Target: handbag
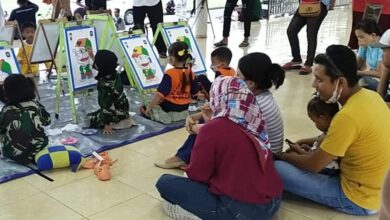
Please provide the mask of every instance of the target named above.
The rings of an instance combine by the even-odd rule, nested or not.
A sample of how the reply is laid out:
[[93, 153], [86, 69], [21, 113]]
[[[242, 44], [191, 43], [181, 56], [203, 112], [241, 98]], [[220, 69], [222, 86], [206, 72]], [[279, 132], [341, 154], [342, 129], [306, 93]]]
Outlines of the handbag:
[[302, 16], [303, 17], [316, 17], [320, 15], [321, 11], [321, 2], [316, 0], [314, 1], [307, 1], [304, 0], [300, 2], [298, 10], [298, 14]]

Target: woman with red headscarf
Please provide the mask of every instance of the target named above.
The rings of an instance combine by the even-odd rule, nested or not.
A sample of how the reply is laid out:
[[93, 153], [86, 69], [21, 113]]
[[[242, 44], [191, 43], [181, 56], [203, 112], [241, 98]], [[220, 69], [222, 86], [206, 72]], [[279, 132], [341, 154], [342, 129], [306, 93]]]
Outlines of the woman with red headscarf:
[[281, 194], [283, 189], [281, 181], [275, 170], [264, 120], [255, 98], [243, 80], [233, 77], [219, 77], [214, 81], [210, 93], [210, 107], [213, 113], [210, 121], [201, 128], [192, 151], [190, 163], [186, 171], [188, 178], [181, 177], [167, 174], [160, 177], [156, 185], [162, 197], [166, 200], [163, 205], [164, 210], [172, 219], [236, 219], [238, 215], [243, 219], [270, 219], [275, 214], [279, 207]]

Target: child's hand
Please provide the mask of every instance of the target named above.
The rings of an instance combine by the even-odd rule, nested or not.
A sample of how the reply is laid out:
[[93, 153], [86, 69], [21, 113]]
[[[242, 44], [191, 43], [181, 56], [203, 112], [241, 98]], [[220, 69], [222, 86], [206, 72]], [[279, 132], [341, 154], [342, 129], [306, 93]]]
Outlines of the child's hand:
[[108, 124], [107, 126], [106, 124], [103, 130], [103, 134], [107, 135], [111, 135], [115, 132], [114, 131], [111, 124]]
[[307, 151], [308, 146], [310, 150], [310, 147], [307, 145], [301, 145], [294, 143], [296, 144], [291, 144], [289, 145], [291, 150], [296, 152], [297, 153], [301, 155], [306, 155], [311, 154], [311, 153]]

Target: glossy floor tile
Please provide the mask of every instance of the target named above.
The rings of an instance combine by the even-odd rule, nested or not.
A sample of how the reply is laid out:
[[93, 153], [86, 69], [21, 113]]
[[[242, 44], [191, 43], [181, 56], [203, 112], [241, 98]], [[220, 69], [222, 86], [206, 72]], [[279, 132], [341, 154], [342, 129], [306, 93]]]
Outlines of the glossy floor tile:
[[[180, 170], [164, 170], [156, 168], [153, 163], [157, 161], [161, 161], [174, 154], [186, 138], [187, 133], [184, 128], [154, 137], [110, 151], [110, 157], [120, 159], [112, 167], [111, 171], [113, 179], [104, 183], [96, 179], [92, 170], [81, 170], [74, 174], [68, 169], [63, 169], [45, 172], [56, 181], [51, 183], [36, 175], [29, 176], [0, 185], [0, 220], [7, 219], [23, 220], [38, 219], [103, 219], [120, 220], [124, 219], [137, 220], [161, 220], [168, 219], [163, 212], [161, 206], [161, 198], [154, 186], [159, 176], [165, 173], [183, 175]], [[249, 47], [245, 49], [238, 48], [243, 36], [243, 24], [238, 22], [232, 22], [231, 35], [229, 39], [229, 47], [234, 54], [231, 66], [236, 67], [240, 57], [248, 53], [258, 51], [268, 53], [274, 62], [282, 64], [291, 59], [286, 30], [291, 16], [267, 21], [253, 22]], [[283, 115], [285, 123], [285, 137], [294, 140], [319, 134], [314, 125], [307, 116], [306, 105], [314, 91], [311, 87], [313, 75], [301, 76], [294, 72], [287, 72], [285, 83], [274, 93]], [[318, 205], [305, 201], [293, 201], [285, 200], [274, 220], [313, 220], [375, 219], [375, 217], [362, 217], [348, 216]], [[348, 40], [351, 22], [350, 8], [338, 8], [334, 11], [330, 11], [321, 27], [318, 37], [318, 53], [322, 53], [329, 44], [345, 44]], [[223, 10], [211, 11], [214, 27], [217, 35], [214, 40], [209, 24], [207, 39], [198, 39], [199, 46], [204, 56], [206, 66], [210, 66], [210, 54], [213, 49], [213, 43], [220, 40], [222, 36], [222, 24], [220, 18]], [[306, 31], [304, 27], [299, 35], [303, 59], [306, 53]], [[213, 78], [211, 72], [208, 77]]]

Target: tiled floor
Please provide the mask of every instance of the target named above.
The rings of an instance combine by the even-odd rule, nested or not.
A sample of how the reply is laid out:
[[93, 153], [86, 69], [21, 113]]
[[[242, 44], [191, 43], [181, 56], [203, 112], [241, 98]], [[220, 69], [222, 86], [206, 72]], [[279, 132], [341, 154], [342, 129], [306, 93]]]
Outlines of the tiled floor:
[[[104, 182], [98, 181], [91, 170], [81, 170], [76, 173], [72, 173], [67, 169], [57, 170], [46, 173], [56, 181], [51, 183], [35, 175], [12, 181], [0, 185], [0, 219], [36, 220], [53, 219], [110, 219], [114, 220], [129, 219], [145, 220], [154, 219], [168, 219], [164, 214], [161, 208], [161, 199], [154, 186], [157, 179], [162, 173], [183, 174], [176, 170], [167, 171], [153, 167], [153, 161], [162, 160], [175, 153], [176, 149], [182, 144], [186, 136], [185, 130], [181, 129], [110, 151], [111, 157], [120, 159], [111, 169], [113, 177], [112, 181]], [[312, 76], [301, 76], [293, 72], [288, 72], [285, 84], [278, 90], [274, 92], [283, 114], [285, 122], [285, 136], [292, 140], [319, 134], [306, 115], [306, 103], [310, 98], [313, 91], [311, 87]], [[253, 23], [251, 45], [248, 49], [239, 49], [238, 44], [242, 40], [243, 28], [242, 24], [233, 22], [229, 48], [233, 49], [234, 55], [232, 66], [236, 66], [239, 58], [246, 53], [257, 51], [265, 52], [270, 55], [274, 62], [282, 63], [290, 60], [290, 50], [286, 34], [286, 30], [290, 17], [267, 22], [265, 21]], [[375, 217], [365, 218], [344, 215], [321, 206], [305, 201], [284, 201], [280, 210], [275, 219], [298, 220], [313, 219], [317, 220], [328, 219], [338, 220], [351, 219], [375, 219]], [[329, 44], [346, 44], [350, 29], [350, 13], [348, 8], [331, 11], [324, 21], [319, 34], [318, 52], [324, 51]], [[210, 63], [208, 54], [213, 50], [212, 43], [220, 39], [219, 34], [214, 41], [209, 27], [209, 39], [199, 39], [199, 43], [203, 53], [206, 57], [207, 67]], [[306, 42], [305, 30], [301, 30], [301, 48], [305, 51]], [[220, 20], [214, 20], [214, 25], [217, 33], [221, 33], [222, 24]]]

